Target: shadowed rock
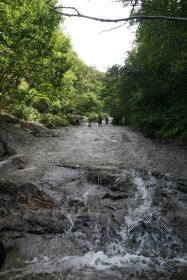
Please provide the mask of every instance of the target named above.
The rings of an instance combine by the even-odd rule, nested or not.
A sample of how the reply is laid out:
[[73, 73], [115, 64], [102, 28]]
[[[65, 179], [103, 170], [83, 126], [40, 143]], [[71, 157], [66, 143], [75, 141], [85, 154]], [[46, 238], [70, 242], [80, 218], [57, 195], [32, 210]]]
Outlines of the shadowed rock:
[[91, 170], [93, 171], [89, 171], [87, 176], [87, 180], [90, 184], [91, 183], [97, 184], [103, 186], [107, 186], [113, 183], [116, 179], [116, 175], [113, 175], [102, 172], [104, 171], [96, 170]]
[[124, 194], [119, 194], [105, 193], [107, 194], [103, 195], [101, 199], [105, 199], [118, 200], [126, 198], [128, 198], [128, 195]]
[[15, 153], [15, 151], [11, 148], [9, 147], [8, 143], [0, 138], [0, 158], [5, 158], [3, 157], [14, 155]]
[[1, 269], [4, 263], [6, 256], [6, 251], [4, 246], [2, 242], [0, 240], [0, 269]]

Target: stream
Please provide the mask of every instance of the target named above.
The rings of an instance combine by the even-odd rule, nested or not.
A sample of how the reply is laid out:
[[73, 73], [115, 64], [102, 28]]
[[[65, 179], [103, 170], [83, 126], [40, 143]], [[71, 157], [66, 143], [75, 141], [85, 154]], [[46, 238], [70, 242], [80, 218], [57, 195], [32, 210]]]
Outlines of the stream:
[[2, 158], [0, 162], [0, 238], [8, 249], [5, 265], [0, 272], [0, 280], [67, 280], [71, 279], [82, 280], [187, 280], [187, 154], [186, 145], [178, 141], [161, 141], [151, 140], [125, 126], [114, 126], [110, 123], [99, 128], [96, 123], [90, 128], [85, 125], [78, 127], [70, 127], [47, 131], [40, 128], [34, 133], [29, 130], [23, 130], [17, 127], [8, 126], [0, 133], [1, 137], [15, 153]]

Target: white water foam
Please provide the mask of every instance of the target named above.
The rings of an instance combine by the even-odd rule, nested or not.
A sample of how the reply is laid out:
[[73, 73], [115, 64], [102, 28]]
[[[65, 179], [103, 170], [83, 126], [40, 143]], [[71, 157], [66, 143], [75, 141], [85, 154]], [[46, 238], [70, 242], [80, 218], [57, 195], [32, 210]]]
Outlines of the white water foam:
[[[19, 279], [27, 275], [34, 273], [34, 274], [47, 273], [51, 274], [57, 272], [64, 272], [70, 269], [75, 270], [86, 270], [91, 269], [99, 271], [105, 271], [114, 270], [125, 268], [129, 269], [136, 271], [151, 271], [154, 267], [154, 270], [159, 271], [164, 271], [167, 265], [166, 260], [162, 258], [154, 259], [142, 256], [126, 254], [123, 256], [118, 255], [110, 257], [106, 255], [103, 251], [99, 251], [95, 253], [89, 252], [82, 256], [66, 256], [61, 258], [55, 259], [51, 259], [46, 256], [42, 256], [39, 258], [35, 258], [31, 261], [26, 260], [24, 263], [26, 265], [23, 269], [19, 269], [13, 270], [18, 273], [10, 279], [12, 280]], [[176, 261], [186, 265], [187, 263], [187, 259], [177, 258], [171, 262]], [[9, 271], [3, 271], [0, 275], [6, 275]]]

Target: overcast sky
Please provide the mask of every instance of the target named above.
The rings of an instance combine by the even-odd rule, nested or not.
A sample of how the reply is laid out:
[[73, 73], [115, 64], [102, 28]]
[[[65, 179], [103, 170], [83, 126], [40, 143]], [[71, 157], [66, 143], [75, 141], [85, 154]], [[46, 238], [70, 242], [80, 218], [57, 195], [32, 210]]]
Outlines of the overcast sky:
[[[77, 53], [80, 59], [82, 59], [87, 65], [96, 66], [97, 70], [104, 71], [109, 67], [115, 64], [123, 64], [126, 52], [132, 49], [132, 43], [134, 38], [135, 28], [128, 28], [128, 23], [122, 27], [114, 30], [109, 30], [120, 25], [121, 23], [116, 24], [114, 23], [103, 23], [81, 18], [73, 17], [65, 19], [65, 25], [62, 29], [70, 36], [73, 48]], [[63, 6], [76, 7], [80, 13], [92, 16], [112, 19], [115, 18], [123, 18], [129, 15], [128, 11], [124, 9], [121, 3], [114, 3], [113, 0], [59, 0], [59, 3], [63, 4]]]

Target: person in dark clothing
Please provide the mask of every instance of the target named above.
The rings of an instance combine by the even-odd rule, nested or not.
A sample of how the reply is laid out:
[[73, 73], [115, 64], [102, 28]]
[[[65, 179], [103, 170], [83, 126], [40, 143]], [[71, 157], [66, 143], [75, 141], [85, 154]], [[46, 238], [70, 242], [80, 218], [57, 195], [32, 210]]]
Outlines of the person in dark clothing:
[[98, 126], [101, 127], [102, 127], [102, 117], [99, 113], [98, 120]]
[[83, 121], [84, 117], [82, 116], [80, 116], [79, 123], [81, 126], [83, 123]]
[[105, 120], [106, 121], [106, 125], [108, 125], [108, 122], [109, 120], [107, 116]]
[[80, 124], [80, 115], [78, 114], [76, 115], [75, 116], [76, 126], [79, 126]]
[[88, 127], [92, 128], [91, 127], [91, 119], [89, 119], [88, 122]]

